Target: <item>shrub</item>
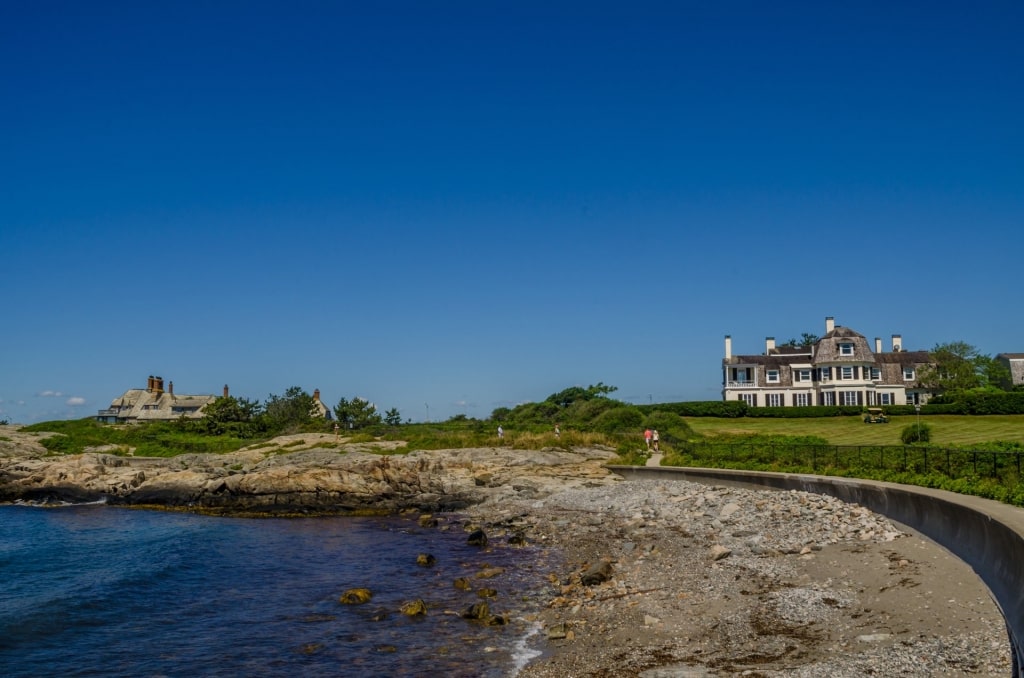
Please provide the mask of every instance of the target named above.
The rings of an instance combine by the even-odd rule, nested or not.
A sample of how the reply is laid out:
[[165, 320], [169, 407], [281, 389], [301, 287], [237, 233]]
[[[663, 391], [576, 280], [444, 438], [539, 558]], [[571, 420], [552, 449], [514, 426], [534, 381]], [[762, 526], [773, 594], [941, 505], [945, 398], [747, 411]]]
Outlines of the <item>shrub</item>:
[[904, 444], [910, 444], [920, 442], [929, 442], [931, 431], [929, 424], [920, 424], [916, 423], [904, 427], [901, 432], [901, 439]]
[[602, 412], [594, 421], [593, 427], [599, 432], [608, 433], [624, 432], [641, 428], [643, 423], [643, 416], [638, 408], [634, 406], [620, 405], [621, 406]]

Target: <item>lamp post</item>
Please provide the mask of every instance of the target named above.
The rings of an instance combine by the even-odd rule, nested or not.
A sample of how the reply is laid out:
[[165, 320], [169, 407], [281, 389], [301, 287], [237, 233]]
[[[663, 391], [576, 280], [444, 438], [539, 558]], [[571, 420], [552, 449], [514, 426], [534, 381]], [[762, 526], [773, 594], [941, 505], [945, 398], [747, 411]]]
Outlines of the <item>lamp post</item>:
[[920, 413], [921, 407], [920, 403], [915, 403], [915, 409], [917, 417], [917, 441], [921, 443], [920, 432]]
[[429, 411], [429, 404], [425, 402], [426, 412], [426, 420], [428, 424], [430, 422]]

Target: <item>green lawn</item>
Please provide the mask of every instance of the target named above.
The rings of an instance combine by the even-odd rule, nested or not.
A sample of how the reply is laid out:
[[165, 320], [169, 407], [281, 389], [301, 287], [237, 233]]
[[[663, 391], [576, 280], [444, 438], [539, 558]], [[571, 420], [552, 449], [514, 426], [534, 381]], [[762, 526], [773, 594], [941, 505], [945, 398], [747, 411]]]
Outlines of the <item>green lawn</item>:
[[[839, 417], [798, 419], [685, 417], [686, 421], [695, 432], [707, 436], [727, 434], [771, 434], [805, 436], [810, 435], [822, 438], [834, 445], [901, 445], [900, 433], [905, 426], [917, 424], [916, 416], [892, 416], [888, 424], [864, 424], [860, 417]], [[930, 415], [919, 418], [922, 424], [927, 423], [931, 429], [931, 446], [958, 445], [995, 441], [1024, 442], [1024, 415], [997, 415], [975, 416], [949, 415]]]

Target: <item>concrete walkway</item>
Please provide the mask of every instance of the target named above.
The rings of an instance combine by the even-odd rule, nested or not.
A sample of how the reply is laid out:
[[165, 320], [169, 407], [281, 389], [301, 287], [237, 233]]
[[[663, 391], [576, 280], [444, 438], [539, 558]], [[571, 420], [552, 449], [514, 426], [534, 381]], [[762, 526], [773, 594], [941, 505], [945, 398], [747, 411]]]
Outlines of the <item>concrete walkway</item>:
[[645, 465], [651, 467], [657, 467], [661, 466], [662, 454], [659, 452], [652, 452], [651, 456], [647, 460]]

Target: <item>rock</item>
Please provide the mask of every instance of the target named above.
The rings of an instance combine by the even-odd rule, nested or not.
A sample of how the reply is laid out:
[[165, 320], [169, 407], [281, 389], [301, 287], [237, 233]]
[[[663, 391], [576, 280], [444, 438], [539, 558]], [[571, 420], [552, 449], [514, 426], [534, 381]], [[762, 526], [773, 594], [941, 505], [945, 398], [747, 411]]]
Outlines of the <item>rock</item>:
[[488, 588], [484, 587], [486, 588], [481, 588], [476, 591], [476, 596], [483, 598], [492, 598], [497, 596], [497, 590], [492, 588]]
[[566, 639], [568, 631], [567, 625], [564, 623], [560, 623], [548, 628], [547, 635], [548, 640], [559, 640]]
[[425, 567], [433, 566], [436, 562], [436, 557], [431, 554], [418, 554], [416, 561], [417, 565]]
[[453, 584], [456, 589], [465, 590], [467, 591], [471, 589], [471, 585], [469, 579], [464, 577], [460, 577], [454, 580]]
[[481, 529], [477, 529], [470, 534], [467, 539], [467, 543], [470, 545], [481, 546], [486, 546], [488, 539], [486, 533]]
[[590, 586], [602, 583], [609, 580], [612, 575], [612, 564], [607, 560], [602, 560], [591, 565], [581, 576], [581, 583], [586, 586]]
[[714, 544], [709, 551], [710, 556], [713, 561], [718, 561], [730, 556], [732, 552], [731, 549], [719, 544]]
[[462, 618], [476, 620], [485, 620], [490, 616], [490, 612], [488, 604], [484, 602], [474, 604], [469, 607], [460, 615]]
[[350, 605], [363, 604], [370, 601], [372, 597], [372, 594], [370, 590], [366, 588], [352, 588], [345, 591], [339, 598], [339, 602]]
[[419, 527], [438, 527], [438, 521], [435, 517], [430, 514], [424, 514], [419, 517], [418, 521]]
[[422, 616], [427, 614], [427, 607], [424, 601], [419, 599], [403, 604], [400, 609], [401, 613], [408, 616]]

